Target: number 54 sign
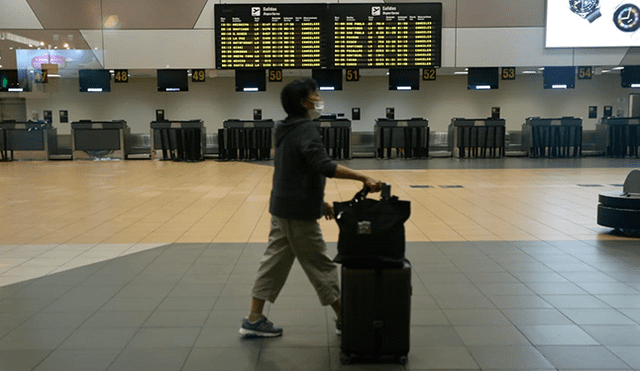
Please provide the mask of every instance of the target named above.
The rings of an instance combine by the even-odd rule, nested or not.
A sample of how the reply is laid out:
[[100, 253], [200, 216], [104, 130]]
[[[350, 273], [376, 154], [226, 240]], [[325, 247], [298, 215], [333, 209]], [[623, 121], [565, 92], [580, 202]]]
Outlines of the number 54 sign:
[[578, 67], [578, 79], [582, 80], [585, 79], [591, 79], [592, 77], [592, 67]]

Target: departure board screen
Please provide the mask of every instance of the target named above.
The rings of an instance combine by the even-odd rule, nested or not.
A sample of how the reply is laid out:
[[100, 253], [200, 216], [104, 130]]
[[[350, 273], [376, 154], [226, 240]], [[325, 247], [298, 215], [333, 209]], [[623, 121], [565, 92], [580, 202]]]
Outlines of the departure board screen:
[[329, 40], [329, 66], [337, 68], [369, 68], [440, 67], [441, 61], [442, 3], [373, 3], [369, 4], [329, 4], [332, 22]]
[[284, 4], [216, 4], [214, 8], [215, 14], [216, 46], [216, 68], [223, 69], [254, 68], [318, 68], [326, 66], [326, 20], [328, 13], [327, 4]]

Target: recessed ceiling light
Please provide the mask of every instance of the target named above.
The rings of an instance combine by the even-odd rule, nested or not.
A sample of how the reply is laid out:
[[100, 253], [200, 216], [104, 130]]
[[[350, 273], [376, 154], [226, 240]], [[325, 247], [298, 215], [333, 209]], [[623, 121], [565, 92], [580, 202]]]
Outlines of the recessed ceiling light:
[[625, 68], [621, 66], [619, 67], [615, 67], [611, 69], [613, 70], [621, 70]]

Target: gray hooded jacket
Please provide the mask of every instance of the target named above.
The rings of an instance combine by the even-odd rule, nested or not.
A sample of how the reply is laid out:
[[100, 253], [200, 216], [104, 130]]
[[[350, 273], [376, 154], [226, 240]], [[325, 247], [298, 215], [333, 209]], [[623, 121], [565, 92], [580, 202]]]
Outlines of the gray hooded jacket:
[[329, 157], [320, 136], [317, 125], [307, 118], [289, 118], [277, 123], [275, 129], [275, 154], [273, 184], [270, 201], [270, 213], [277, 217], [298, 220], [315, 220], [321, 218], [324, 214], [324, 190], [327, 177], [334, 177], [337, 166]]

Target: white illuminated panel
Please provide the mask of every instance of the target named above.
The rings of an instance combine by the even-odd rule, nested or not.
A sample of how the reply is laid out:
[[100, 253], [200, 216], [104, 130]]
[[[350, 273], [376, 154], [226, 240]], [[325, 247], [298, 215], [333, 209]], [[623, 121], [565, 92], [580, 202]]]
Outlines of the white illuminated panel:
[[[546, 39], [546, 48], [555, 48], [598, 47], [631, 47], [640, 46], [640, 0], [610, 1], [602, 1], [586, 0], [574, 2], [575, 12], [570, 5], [571, 1], [565, 0], [547, 0]], [[581, 12], [577, 9], [586, 9], [587, 11]]]

